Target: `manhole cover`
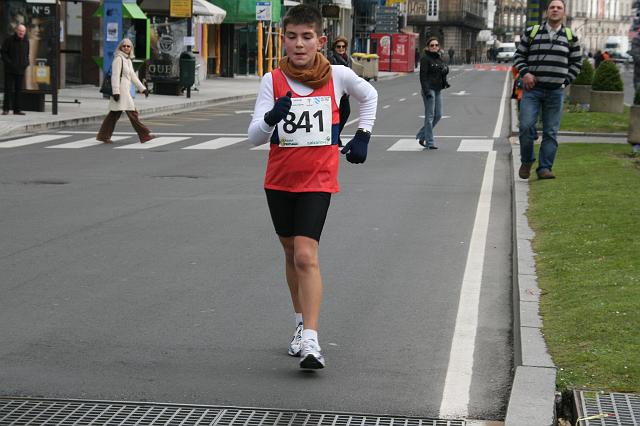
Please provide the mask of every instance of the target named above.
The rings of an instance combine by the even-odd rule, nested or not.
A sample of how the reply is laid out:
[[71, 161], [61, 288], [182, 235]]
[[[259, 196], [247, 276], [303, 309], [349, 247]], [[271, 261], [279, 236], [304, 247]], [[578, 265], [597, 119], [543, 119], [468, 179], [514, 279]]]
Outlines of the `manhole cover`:
[[578, 420], [577, 424], [581, 426], [640, 426], [640, 395], [636, 394], [616, 393], [608, 393], [586, 390], [574, 390], [574, 396], [578, 414]]
[[303, 426], [311, 425], [318, 426], [438, 426], [466, 426], [463, 420], [446, 420], [429, 418], [381, 416], [360, 414], [244, 408], [233, 407], [125, 402], [69, 400], [0, 397], [0, 425], [54, 425], [58, 426], [75, 425], [172, 425], [212, 425], [229, 426], [244, 425], [251, 426], [270, 425]]

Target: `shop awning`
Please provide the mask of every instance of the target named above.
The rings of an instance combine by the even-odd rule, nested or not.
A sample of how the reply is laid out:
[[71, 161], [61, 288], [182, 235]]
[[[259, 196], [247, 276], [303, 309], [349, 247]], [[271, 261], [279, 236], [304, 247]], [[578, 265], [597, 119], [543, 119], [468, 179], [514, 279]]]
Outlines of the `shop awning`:
[[[123, 17], [125, 18], [138, 19], [142, 19], [146, 20], [148, 18], [145, 14], [136, 3], [123, 3], [122, 6]], [[96, 10], [93, 15], [95, 17], [102, 17], [104, 12], [104, 6], [105, 5], [101, 4]]]
[[222, 23], [226, 15], [226, 11], [223, 9], [210, 3], [206, 0], [193, 0], [193, 20], [195, 23], [210, 24], [218, 24]]

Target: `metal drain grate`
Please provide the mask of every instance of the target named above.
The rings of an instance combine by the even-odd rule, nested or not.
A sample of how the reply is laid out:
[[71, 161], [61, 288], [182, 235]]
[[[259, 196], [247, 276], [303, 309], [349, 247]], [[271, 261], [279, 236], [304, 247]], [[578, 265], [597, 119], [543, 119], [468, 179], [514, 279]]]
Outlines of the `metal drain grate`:
[[574, 395], [578, 412], [578, 425], [583, 426], [640, 426], [640, 394], [607, 393], [585, 390], [575, 390]]
[[83, 425], [116, 425], [120, 426], [149, 425], [185, 426], [206, 425], [235, 426], [241, 425], [254, 426], [282, 425], [291, 426], [357, 426], [464, 426], [465, 422], [461, 420], [447, 420], [427, 418], [378, 416], [373, 415], [302, 411], [296, 411], [193, 405], [99, 401], [65, 400], [57, 400], [22, 398], [0, 398], [0, 425], [53, 425], [60, 426]]

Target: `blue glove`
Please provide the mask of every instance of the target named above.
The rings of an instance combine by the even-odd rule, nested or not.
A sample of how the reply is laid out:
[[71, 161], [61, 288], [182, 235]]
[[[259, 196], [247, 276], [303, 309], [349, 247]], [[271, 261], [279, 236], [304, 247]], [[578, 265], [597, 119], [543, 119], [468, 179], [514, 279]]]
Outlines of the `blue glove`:
[[286, 117], [291, 107], [292, 103], [291, 98], [292, 94], [289, 90], [285, 96], [281, 97], [276, 100], [272, 110], [268, 111], [264, 116], [264, 121], [271, 127], [275, 126], [279, 122]]
[[361, 129], [358, 129], [352, 140], [347, 143], [341, 151], [342, 154], [346, 154], [346, 159], [350, 162], [356, 164], [365, 162], [367, 155], [367, 146], [369, 142], [371, 134]]

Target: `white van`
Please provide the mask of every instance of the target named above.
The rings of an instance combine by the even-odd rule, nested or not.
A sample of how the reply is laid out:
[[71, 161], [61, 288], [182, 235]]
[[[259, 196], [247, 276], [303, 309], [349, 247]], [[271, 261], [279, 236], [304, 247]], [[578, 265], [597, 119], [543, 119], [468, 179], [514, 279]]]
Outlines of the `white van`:
[[501, 62], [511, 62], [515, 54], [516, 48], [516, 43], [501, 43], [497, 48], [496, 58], [496, 62], [500, 63]]

